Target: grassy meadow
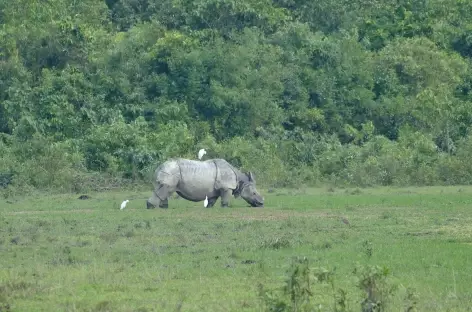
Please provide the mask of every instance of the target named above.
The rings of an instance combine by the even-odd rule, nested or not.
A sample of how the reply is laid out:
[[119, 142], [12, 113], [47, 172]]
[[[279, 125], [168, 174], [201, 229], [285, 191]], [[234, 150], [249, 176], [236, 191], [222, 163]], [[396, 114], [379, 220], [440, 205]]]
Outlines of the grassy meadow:
[[[414, 188], [337, 189], [261, 190], [266, 200], [265, 208], [250, 208], [240, 199], [232, 199], [230, 208], [221, 208], [219, 199], [212, 209], [203, 208], [203, 203], [194, 203], [181, 199], [169, 200], [169, 209], [145, 209], [145, 201], [151, 191], [122, 191], [86, 194], [91, 198], [79, 200], [79, 195], [60, 195], [0, 200], [0, 311], [265, 311], [278, 306], [280, 311], [303, 310], [304, 298], [310, 298], [311, 310], [328, 311], [361, 311], [361, 303], [368, 294], [386, 303], [386, 311], [472, 311], [472, 187], [426, 187]], [[304, 275], [292, 265], [297, 257], [307, 259], [310, 271]], [[119, 205], [123, 199], [131, 199], [127, 207], [121, 211]], [[288, 279], [291, 295], [282, 293]], [[265, 300], [260, 289], [266, 289]]]

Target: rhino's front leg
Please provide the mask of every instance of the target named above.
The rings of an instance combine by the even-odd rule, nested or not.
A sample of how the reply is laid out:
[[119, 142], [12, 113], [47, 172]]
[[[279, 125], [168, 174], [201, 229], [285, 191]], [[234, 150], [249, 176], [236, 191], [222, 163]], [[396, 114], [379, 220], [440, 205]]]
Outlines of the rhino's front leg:
[[232, 193], [232, 191], [228, 189], [221, 191], [221, 207], [229, 207], [229, 201], [231, 197]]
[[152, 209], [157, 207], [160, 206], [161, 202], [160, 198], [158, 197], [157, 196], [155, 192], [153, 191], [152, 195], [146, 202], [147, 209]]
[[162, 200], [159, 206], [161, 208], [168, 208], [168, 198], [164, 199], [166, 200]]
[[153, 192], [152, 196], [147, 200], [147, 207], [148, 209], [157, 207], [157, 206], [161, 208], [168, 208], [168, 198], [173, 191], [172, 188], [166, 185], [158, 185]]

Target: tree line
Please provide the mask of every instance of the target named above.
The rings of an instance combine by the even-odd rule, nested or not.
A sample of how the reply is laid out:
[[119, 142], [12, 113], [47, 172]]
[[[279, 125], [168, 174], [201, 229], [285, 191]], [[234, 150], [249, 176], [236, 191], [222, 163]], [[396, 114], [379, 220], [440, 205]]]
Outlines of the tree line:
[[75, 191], [112, 183], [149, 182], [149, 176], [159, 163], [170, 157], [195, 158], [199, 148], [208, 149], [207, 156], [225, 158], [235, 165], [255, 172], [258, 183], [271, 186], [315, 185], [321, 183], [364, 186], [385, 185], [469, 184], [472, 179], [472, 165], [469, 159], [472, 149], [472, 79], [470, 62], [472, 55], [472, 2], [452, 0], [349, 0], [237, 0], [81, 0], [17, 1], [0, 2], [0, 186], [4, 191], [40, 189]]

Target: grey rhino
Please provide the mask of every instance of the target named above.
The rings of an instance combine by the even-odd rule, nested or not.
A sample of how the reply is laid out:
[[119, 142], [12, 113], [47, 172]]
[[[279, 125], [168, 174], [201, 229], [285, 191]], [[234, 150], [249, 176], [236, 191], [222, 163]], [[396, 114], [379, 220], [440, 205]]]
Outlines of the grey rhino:
[[223, 159], [213, 159], [202, 161], [178, 158], [176, 159], [171, 159], [163, 163], [155, 170], [153, 183], [154, 187], [153, 194], [147, 201], [147, 209], [158, 207], [163, 208], [168, 208], [168, 199], [174, 191], [183, 198], [194, 202], [203, 201], [207, 195], [208, 203], [207, 207], [212, 207], [221, 195], [221, 207], [228, 207], [231, 194], [236, 197], [240, 196], [253, 207], [263, 207], [264, 203], [264, 199], [256, 189], [254, 175], [250, 172], [244, 173], [234, 167]]

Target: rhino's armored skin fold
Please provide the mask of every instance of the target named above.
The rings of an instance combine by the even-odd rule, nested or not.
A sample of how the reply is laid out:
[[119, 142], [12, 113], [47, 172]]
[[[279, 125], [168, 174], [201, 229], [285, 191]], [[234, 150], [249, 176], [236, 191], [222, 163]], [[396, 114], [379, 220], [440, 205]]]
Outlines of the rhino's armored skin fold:
[[212, 207], [220, 196], [222, 207], [228, 207], [231, 194], [236, 197], [240, 196], [253, 207], [263, 207], [264, 202], [263, 198], [256, 189], [254, 176], [251, 172], [243, 173], [223, 159], [212, 159], [204, 161], [192, 160], [179, 158], [169, 160], [160, 165], [155, 171], [153, 180], [154, 188], [152, 196], [147, 201], [147, 208], [153, 208], [157, 207], [168, 208], [168, 199], [173, 192], [177, 192], [182, 198], [196, 202], [204, 200], [207, 195], [208, 199], [208, 207]]

